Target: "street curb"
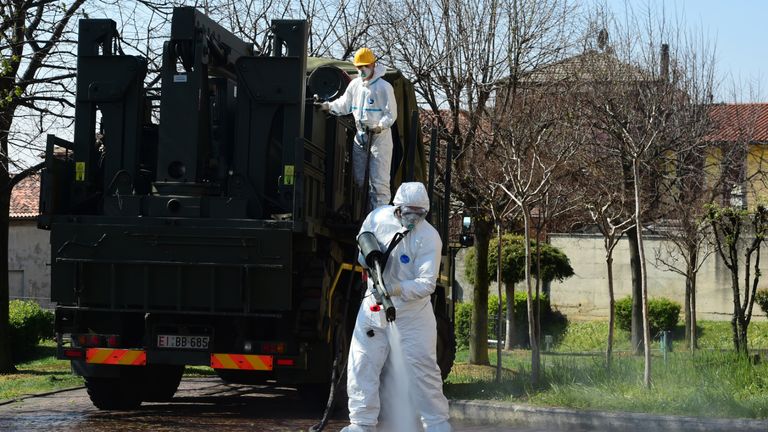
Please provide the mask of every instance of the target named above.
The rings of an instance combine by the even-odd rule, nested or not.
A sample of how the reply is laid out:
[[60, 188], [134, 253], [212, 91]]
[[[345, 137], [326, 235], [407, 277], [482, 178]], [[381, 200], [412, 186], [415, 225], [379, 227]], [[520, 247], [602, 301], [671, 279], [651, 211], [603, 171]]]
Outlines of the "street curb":
[[539, 427], [551, 430], [567, 430], [567, 428], [585, 428], [603, 431], [604, 430], [683, 431], [713, 431], [736, 430], [743, 432], [768, 432], [768, 421], [743, 419], [714, 419], [666, 415], [658, 415], [641, 413], [580, 410], [550, 407], [539, 407], [494, 401], [462, 400], [450, 400], [450, 415], [452, 419], [498, 425], [506, 424], [533, 427]]
[[27, 395], [21, 396], [17, 398], [4, 400], [0, 400], [0, 406], [6, 405], [25, 400], [26, 399], [37, 397], [42, 397], [55, 394], [77, 390], [85, 388], [84, 386], [76, 386], [78, 387], [73, 387], [55, 390], [47, 392]]

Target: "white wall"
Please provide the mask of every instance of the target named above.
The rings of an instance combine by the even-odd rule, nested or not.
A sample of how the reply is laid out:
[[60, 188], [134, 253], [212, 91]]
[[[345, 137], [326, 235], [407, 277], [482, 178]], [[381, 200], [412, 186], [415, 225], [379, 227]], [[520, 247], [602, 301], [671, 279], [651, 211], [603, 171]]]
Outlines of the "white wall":
[[[551, 244], [563, 250], [570, 260], [575, 275], [561, 283], [555, 281], [550, 285], [552, 305], [573, 320], [585, 320], [608, 319], [608, 297], [605, 257], [602, 235], [551, 234]], [[733, 309], [730, 273], [717, 254], [711, 254], [699, 272], [697, 280], [697, 315], [699, 319], [712, 320], [729, 320]], [[685, 285], [683, 276], [656, 265], [656, 251], [666, 251], [665, 243], [658, 237], [646, 236], [645, 241], [649, 293], [650, 297], [662, 296], [684, 304]], [[616, 300], [631, 295], [631, 273], [629, 263], [628, 241], [624, 237], [613, 252], [614, 291]], [[463, 302], [472, 302], [472, 285], [467, 282], [464, 276], [464, 260], [465, 250], [460, 250], [456, 259], [456, 282], [463, 290]], [[768, 288], [768, 250], [763, 249], [761, 260], [764, 275], [759, 284], [759, 288]], [[756, 304], [753, 310], [753, 320], [766, 320], [765, 315]], [[496, 283], [491, 283], [490, 294], [497, 293]]]
[[[570, 259], [575, 275], [561, 283], [553, 282], [551, 289], [551, 298], [554, 305], [571, 319], [607, 319], [608, 297], [605, 256], [602, 235], [564, 235], [556, 234], [550, 236], [552, 245], [561, 248]], [[711, 254], [699, 272], [697, 279], [697, 315], [698, 319], [717, 320], [729, 320], [733, 309], [730, 273], [717, 254]], [[669, 260], [668, 245], [658, 237], [650, 236], [644, 239], [647, 263], [649, 297], [661, 296], [669, 298], [684, 305], [685, 282], [683, 276], [671, 271], [656, 263], [656, 253], [663, 253]], [[614, 291], [617, 300], [631, 295], [631, 274], [629, 263], [628, 242], [624, 237], [614, 249]], [[761, 320], [766, 318], [757, 304], [753, 312], [753, 318]], [[759, 288], [768, 287], [768, 275], [760, 281]], [[767, 263], [768, 259], [762, 259], [763, 263]]]
[[10, 298], [25, 298], [37, 300], [45, 308], [52, 308], [50, 301], [50, 254], [49, 231], [39, 230], [35, 220], [11, 220], [9, 231], [9, 268]]

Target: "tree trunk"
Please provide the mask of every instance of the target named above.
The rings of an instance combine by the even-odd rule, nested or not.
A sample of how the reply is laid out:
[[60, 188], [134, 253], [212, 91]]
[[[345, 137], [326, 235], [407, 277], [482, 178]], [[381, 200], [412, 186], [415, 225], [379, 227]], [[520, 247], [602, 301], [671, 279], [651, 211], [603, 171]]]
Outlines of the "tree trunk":
[[696, 313], [696, 279], [695, 274], [691, 285], [691, 299], [690, 303], [691, 313], [691, 334], [690, 345], [692, 350], [698, 349], [697, 322]]
[[640, 355], [643, 350], [643, 345], [642, 306], [642, 292], [639, 250], [637, 238], [637, 229], [634, 227], [626, 231], [627, 235], [629, 251], [631, 275], [632, 279], [632, 299], [631, 340], [632, 350], [634, 355]]
[[488, 346], [488, 293], [489, 287], [488, 264], [488, 253], [489, 241], [492, 225], [481, 217], [475, 217], [475, 250], [476, 254], [475, 271], [476, 278], [473, 290], [473, 300], [472, 319], [470, 331], [469, 350], [469, 363], [476, 365], [489, 365]]
[[747, 332], [748, 328], [748, 324], [742, 314], [742, 318], [739, 321], [739, 342], [741, 350], [744, 354], [748, 354]]
[[606, 350], [606, 367], [610, 370], [612, 363], [612, 353], [614, 337], [615, 319], [615, 301], [613, 281], [613, 273], [612, 266], [613, 260], [612, 256], [608, 253], [606, 260], [608, 284], [609, 302], [609, 319], [608, 336]]
[[642, 229], [640, 197], [640, 182], [639, 165], [640, 161], [638, 157], [633, 160], [634, 180], [635, 210], [635, 222], [640, 265], [640, 271], [642, 302], [643, 343], [644, 359], [644, 386], [649, 389], [651, 385], [651, 366], [650, 343], [650, 334], [648, 308], [647, 283], [644, 249], [642, 234]]
[[696, 332], [695, 301], [695, 293], [697, 273], [698, 253], [698, 245], [691, 245], [689, 248], [689, 268], [687, 272], [686, 295], [686, 340], [692, 352], [697, 348]]
[[686, 345], [693, 351], [691, 332], [691, 324], [692, 320], [691, 315], [691, 284], [690, 269], [686, 272], [685, 287], [684, 307], [685, 315], [685, 337]]
[[496, 375], [495, 379], [497, 383], [501, 383], [502, 357], [501, 353], [502, 335], [502, 326], [503, 322], [502, 311], [502, 261], [502, 239], [500, 223], [497, 222], [496, 226], [497, 232], [497, 297], [497, 309], [496, 326], [497, 330], [496, 341], [496, 352], [497, 356]]
[[530, 223], [530, 214], [527, 205], [521, 205], [522, 209], [524, 224], [525, 271], [525, 278], [527, 290], [527, 302], [528, 330], [530, 342], [531, 354], [531, 384], [534, 386], [538, 385], [540, 374], [540, 354], [536, 336], [533, 296], [533, 292], [531, 272]]
[[[738, 277], [738, 273], [732, 270], [731, 274], [732, 278], [733, 306], [733, 317], [731, 321], [732, 325], [732, 335], [735, 352], [742, 352], [742, 347], [740, 343], [739, 330], [741, 313], [740, 302], [740, 287]], [[739, 267], [738, 261], [734, 260], [734, 269]], [[735, 249], [736, 245], [730, 246], [730, 247]], [[731, 256], [736, 256], [736, 254], [732, 252]]]
[[9, 218], [10, 197], [11, 191], [9, 187], [10, 183], [9, 165], [7, 157], [8, 153], [8, 134], [12, 121], [12, 115], [5, 114], [0, 116], [0, 252], [0, 298], [0, 374], [7, 373], [12, 373], [16, 371], [13, 363], [10, 339], [9, 314], [9, 291], [8, 262]]
[[504, 346], [506, 350], [512, 350], [515, 342], [515, 310], [514, 312], [515, 303], [514, 299], [515, 293], [515, 283], [505, 283], [506, 307], [506, 333]]
[[535, 281], [535, 307], [534, 311], [535, 319], [535, 327], [534, 335], [536, 339], [536, 345], [540, 351], [541, 341], [541, 305], [540, 298], [541, 276], [541, 261], [539, 237], [539, 231], [537, 228], [536, 245], [536, 252], [537, 274]]

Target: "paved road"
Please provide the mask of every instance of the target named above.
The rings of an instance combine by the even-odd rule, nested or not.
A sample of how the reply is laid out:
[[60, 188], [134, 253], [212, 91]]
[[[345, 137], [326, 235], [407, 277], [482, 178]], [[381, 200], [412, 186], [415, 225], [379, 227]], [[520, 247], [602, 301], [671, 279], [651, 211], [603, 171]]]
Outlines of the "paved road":
[[[0, 430], [5, 431], [114, 431], [120, 430], [149, 431], [207, 430], [212, 432], [237, 431], [304, 431], [316, 422], [321, 413], [319, 408], [302, 403], [292, 389], [270, 389], [259, 387], [224, 384], [216, 378], [192, 378], [183, 380], [174, 400], [168, 403], [145, 403], [136, 411], [100, 411], [93, 407], [84, 389], [31, 398], [0, 406]], [[454, 423], [454, 431], [459, 432], [521, 431], [529, 432], [544, 432], [544, 429], [516, 429], [505, 427]], [[325, 430], [335, 432], [347, 424], [345, 413], [330, 421]]]

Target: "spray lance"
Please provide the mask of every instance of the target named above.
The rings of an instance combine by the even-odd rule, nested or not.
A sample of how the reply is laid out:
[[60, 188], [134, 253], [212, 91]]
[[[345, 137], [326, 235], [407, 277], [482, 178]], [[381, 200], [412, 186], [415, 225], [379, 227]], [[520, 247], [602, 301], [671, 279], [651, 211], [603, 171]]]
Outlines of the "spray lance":
[[373, 293], [376, 303], [384, 308], [387, 322], [393, 322], [396, 318], [396, 310], [386, 287], [382, 276], [383, 268], [386, 263], [386, 259], [387, 255], [379, 249], [379, 245], [375, 235], [371, 232], [367, 231], [362, 233], [356, 238], [360, 249], [368, 268], [368, 275], [372, 279], [374, 288]]

